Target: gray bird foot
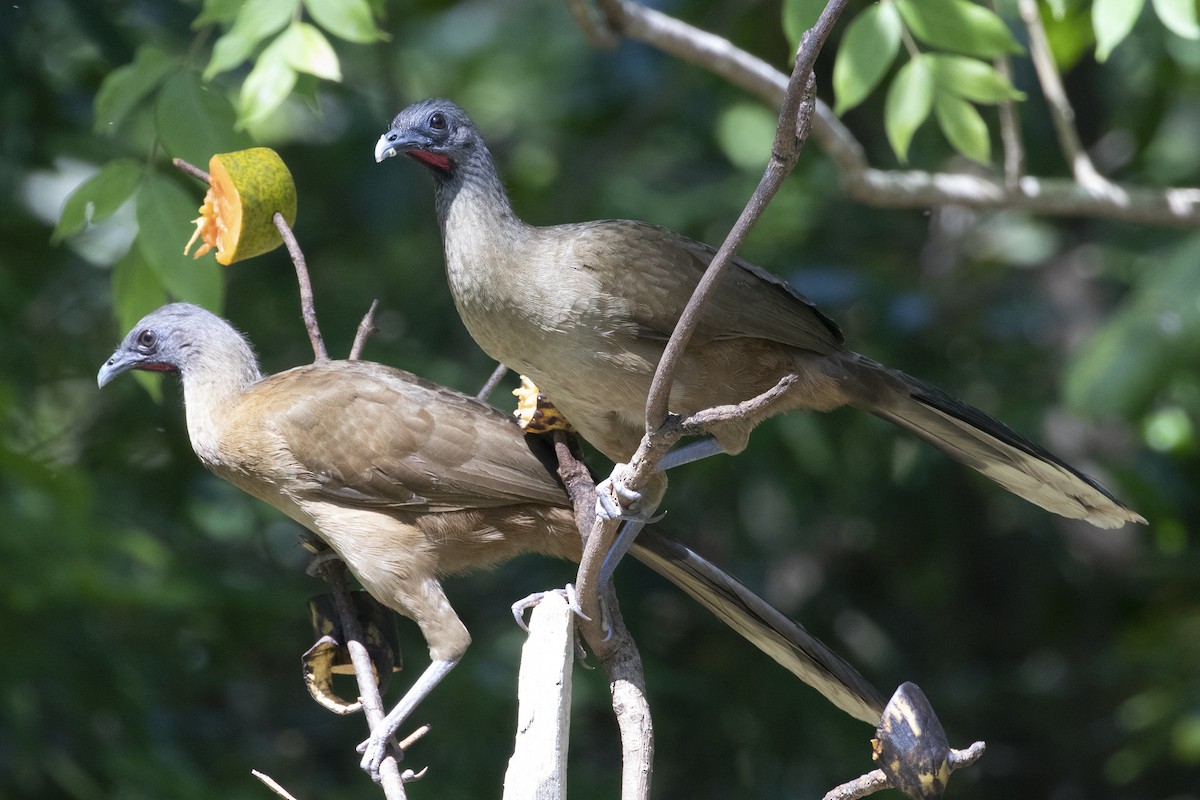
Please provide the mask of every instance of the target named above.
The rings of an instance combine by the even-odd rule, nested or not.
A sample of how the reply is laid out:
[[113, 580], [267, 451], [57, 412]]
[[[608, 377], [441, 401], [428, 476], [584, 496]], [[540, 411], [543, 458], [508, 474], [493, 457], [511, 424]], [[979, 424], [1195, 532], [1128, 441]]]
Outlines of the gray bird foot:
[[376, 783], [381, 783], [380, 767], [383, 760], [390, 752], [394, 753], [397, 760], [403, 759], [403, 751], [399, 748], [391, 734], [378, 734], [373, 730], [371, 736], [357, 747], [357, 751], [363, 754], [359, 765], [370, 777]]
[[528, 633], [529, 629], [524, 618], [525, 612], [539, 604], [548, 594], [557, 594], [563, 597], [574, 614], [587, 621], [592, 621], [582, 610], [573, 584], [569, 583], [562, 589], [557, 589], [546, 592], [535, 592], [513, 603], [511, 609], [517, 624]]
[[[665, 514], [653, 516], [654, 508], [644, 508], [644, 494], [626, 486], [622, 477], [614, 480], [611, 476], [596, 484], [596, 516], [607, 521], [622, 520], [646, 524], [659, 521]], [[618, 463], [613, 470], [624, 472], [628, 465]]]

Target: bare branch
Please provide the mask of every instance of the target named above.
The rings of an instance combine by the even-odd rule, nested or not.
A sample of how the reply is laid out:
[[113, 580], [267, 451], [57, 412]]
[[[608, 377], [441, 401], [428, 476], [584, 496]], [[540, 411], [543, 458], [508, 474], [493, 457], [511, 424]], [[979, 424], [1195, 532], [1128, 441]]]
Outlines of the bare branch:
[[581, 535], [590, 530], [593, 534], [585, 539], [584, 555], [580, 565], [590, 564], [587, 582], [580, 578], [577, 584], [582, 590], [577, 594], [589, 619], [577, 618], [576, 624], [587, 645], [602, 663], [609, 678], [614, 712], [621, 732], [623, 773], [622, 778], [622, 800], [645, 800], [649, 794], [654, 746], [650, 708], [647, 700], [643, 667], [637, 647], [623, 622], [615, 592], [610, 581], [600, 594], [581, 587], [592, 586], [612, 537], [597, 535], [606, 525], [595, 517], [595, 485], [587, 468], [577, 456], [572, 436], [558, 429], [553, 434], [559, 474], [572, 500]]
[[[358, 619], [354, 612], [346, 581], [346, 565], [336, 557], [322, 559], [318, 566], [319, 572], [329, 585], [346, 640], [345, 644], [353, 663], [363, 709], [369, 727], [372, 731], [384, 719], [385, 713], [369, 655]], [[387, 800], [404, 800], [406, 793], [404, 786], [406, 779], [413, 780], [421, 776], [408, 770], [402, 776], [395, 756], [389, 754], [383, 760], [380, 767], [381, 785]]]
[[172, 164], [179, 170], [201, 181], [206, 184], [210, 184], [210, 174], [181, 158], [176, 157], [172, 159]]
[[[834, 788], [824, 795], [823, 800], [854, 800], [885, 789], [893, 788], [891, 782], [882, 770], [877, 769]], [[948, 761], [950, 772], [974, 764], [985, 752], [985, 744], [979, 740], [964, 750], [951, 750]]]
[[[1004, 157], [1004, 184], [1007, 190], [1015, 190], [1024, 173], [1025, 161], [1024, 147], [1021, 135], [1016, 100], [1006, 99], [999, 103], [998, 108], [1000, 131]], [[1013, 73], [1010, 57], [1006, 54], [1002, 54], [994, 60], [993, 65], [997, 72], [1011, 84], [1013, 83]], [[996, 0], [991, 0], [992, 11], [996, 11]]]
[[[812, 67], [837, 18], [848, 0], [830, 0], [813, 29], [806, 33], [799, 47], [795, 65], [780, 107], [779, 120], [771, 156], [759, 184], [730, 233], [713, 258], [679, 319], [665, 348], [652, 382], [646, 407], [646, 428], [648, 436], [665, 421], [668, 413], [668, 399], [675, 368], [697, 325], [702, 308], [715, 291], [724, 270], [792, 169], [811, 128], [811, 107], [815, 99], [815, 82]], [[800, 113], [805, 106], [810, 110]]]
[[281, 213], [276, 212], [273, 217], [273, 221], [280, 233], [295, 267], [299, 286], [302, 315], [314, 352], [315, 362], [328, 361], [328, 355], [320, 331], [316, 315], [311, 283], [304, 255], [289, 225]]
[[348, 358], [350, 360], [358, 360], [368, 338], [378, 330], [374, 324], [374, 317], [379, 304], [378, 300], [374, 299], [359, 325]]
[[1070, 165], [1075, 179], [1081, 184], [1099, 192], [1105, 190], [1109, 182], [1097, 172], [1080, 139], [1075, 126], [1075, 114], [1058, 73], [1045, 29], [1042, 23], [1036, 0], [1019, 0], [1018, 9], [1029, 35], [1030, 55], [1051, 115], [1063, 154]]
[[258, 770], [251, 770], [251, 774], [259, 780], [277, 795], [287, 800], [296, 800], [296, 798], [292, 795], [270, 776]]
[[509, 370], [507, 366], [503, 364], [497, 364], [497, 366], [476, 395], [476, 399], [482, 402], [486, 402], [499, 383], [507, 374]]
[[[1110, 184], [1111, 192], [1095, 193], [1069, 179], [1023, 177], [1015, 188], [988, 177], [918, 171], [886, 171], [870, 167], [861, 144], [824, 103], [818, 100], [812, 134], [821, 150], [837, 165], [845, 190], [859, 202], [882, 208], [922, 208], [949, 203], [980, 209], [1022, 209], [1045, 215], [1098, 217], [1146, 224], [1200, 227], [1200, 188], [1176, 188], [1158, 189]], [[732, 45], [729, 41], [630, 0], [605, 0], [604, 6], [615, 4], [620, 8], [620, 26], [615, 28], [625, 35], [720, 76], [775, 107], [780, 106], [788, 81], [787, 76], [766, 62]]]

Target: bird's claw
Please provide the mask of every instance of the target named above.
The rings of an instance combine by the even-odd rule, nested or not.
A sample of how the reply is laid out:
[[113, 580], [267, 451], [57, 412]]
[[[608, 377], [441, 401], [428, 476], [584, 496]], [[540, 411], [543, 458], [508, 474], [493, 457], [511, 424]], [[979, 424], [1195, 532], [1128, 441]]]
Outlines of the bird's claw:
[[[611, 476], [596, 484], [596, 515], [605, 520], [630, 520], [648, 522], [655, 522], [662, 516], [649, 517], [653, 510], [643, 508], [644, 497], [641, 492], [627, 487], [622, 479], [614, 480]], [[627, 465], [618, 465], [619, 468]]]
[[569, 583], [562, 589], [556, 589], [549, 592], [535, 592], [513, 603], [511, 609], [517, 624], [528, 633], [529, 629], [524, 619], [524, 612], [540, 603], [550, 593], [558, 594], [564, 598], [572, 612], [582, 619], [590, 622], [591, 618], [584, 613], [578, 601], [577, 593], [573, 584]]
[[[356, 751], [363, 754], [359, 765], [370, 777], [376, 783], [381, 783], [380, 771], [383, 760], [390, 754], [394, 755], [397, 760], [401, 760], [404, 754], [402, 749], [396, 744], [391, 734], [381, 735], [372, 732], [369, 738], [357, 746]], [[414, 780], [422, 776], [425, 770], [421, 770], [421, 775], [417, 775]]]

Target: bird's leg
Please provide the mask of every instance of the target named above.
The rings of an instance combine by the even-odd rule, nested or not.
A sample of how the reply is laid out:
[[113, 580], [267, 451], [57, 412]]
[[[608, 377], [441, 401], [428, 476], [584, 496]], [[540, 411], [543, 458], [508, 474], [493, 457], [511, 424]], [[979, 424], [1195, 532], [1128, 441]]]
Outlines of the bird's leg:
[[715, 455], [727, 453], [725, 449], [715, 437], [706, 436], [675, 448], [664, 455], [657, 468], [658, 471], [664, 471]]
[[436, 660], [431, 663], [394, 708], [372, 730], [369, 738], [356, 749], [363, 754], [361, 766], [376, 783], [381, 779], [379, 773], [381, 763], [386, 754], [389, 740], [417, 706], [449, 673], [458, 662], [459, 658], [448, 660]]

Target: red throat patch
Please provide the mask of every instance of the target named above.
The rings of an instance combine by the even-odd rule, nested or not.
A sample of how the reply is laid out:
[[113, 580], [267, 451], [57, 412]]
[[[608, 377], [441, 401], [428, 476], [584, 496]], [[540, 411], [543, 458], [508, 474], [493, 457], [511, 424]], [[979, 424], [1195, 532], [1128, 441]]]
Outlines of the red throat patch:
[[417, 160], [442, 172], [449, 172], [450, 168], [450, 162], [448, 157], [443, 155], [421, 150], [411, 150], [406, 153]]

